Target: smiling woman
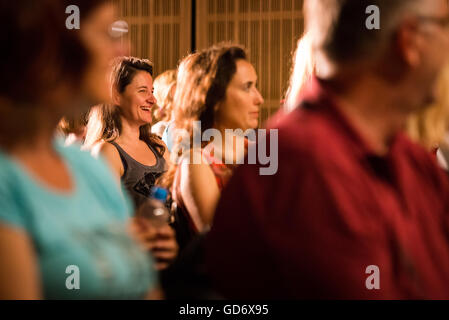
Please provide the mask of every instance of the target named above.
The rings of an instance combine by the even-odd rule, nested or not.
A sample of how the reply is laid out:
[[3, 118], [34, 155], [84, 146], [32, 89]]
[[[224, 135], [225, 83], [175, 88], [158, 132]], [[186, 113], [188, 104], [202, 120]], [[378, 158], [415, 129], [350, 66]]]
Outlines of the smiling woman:
[[[159, 137], [151, 133], [152, 109], [156, 102], [153, 93], [153, 67], [149, 60], [132, 57], [121, 57], [116, 60], [113, 66], [111, 86], [113, 104], [105, 104], [94, 107], [90, 114], [87, 127], [85, 148], [90, 149], [96, 157], [99, 152], [107, 160], [116, 175], [117, 179], [121, 181], [137, 209], [147, 200], [151, 197], [151, 189], [167, 169], [167, 163], [169, 156], [165, 145]], [[176, 245], [174, 232], [167, 224], [164, 228], [167, 245], [152, 253], [158, 262], [157, 267], [164, 268], [176, 255]]]
[[[114, 64], [111, 79], [113, 104], [105, 104], [95, 107], [89, 117], [85, 147], [92, 150], [95, 156], [99, 152], [105, 156], [112, 166], [118, 178], [122, 180], [128, 192], [132, 196], [135, 206], [139, 207], [150, 195], [148, 190], [154, 185], [156, 180], [166, 171], [166, 160], [168, 153], [164, 144], [157, 136], [151, 133], [152, 109], [156, 102], [153, 92], [152, 65], [149, 60], [130, 57], [117, 58]], [[148, 194], [136, 187], [145, 181], [148, 191]]]

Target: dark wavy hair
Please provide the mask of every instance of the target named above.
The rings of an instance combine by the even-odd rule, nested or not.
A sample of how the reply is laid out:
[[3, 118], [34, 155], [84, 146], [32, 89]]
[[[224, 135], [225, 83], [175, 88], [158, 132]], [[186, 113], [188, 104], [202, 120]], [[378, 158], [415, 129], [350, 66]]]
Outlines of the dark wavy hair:
[[[122, 130], [121, 111], [120, 106], [109, 104], [103, 104], [94, 107], [90, 113], [87, 128], [85, 148], [90, 149], [97, 143], [101, 141], [112, 142], [120, 136]], [[113, 69], [111, 75], [112, 90], [116, 90], [120, 93], [124, 92], [127, 86], [131, 83], [138, 72], [143, 70], [153, 76], [153, 65], [148, 59], [141, 59], [134, 57], [121, 57], [114, 60]], [[151, 124], [146, 124], [140, 127], [140, 139], [155, 147], [158, 153], [162, 156], [165, 152], [165, 148], [163, 143], [157, 135], [151, 133]]]
[[190, 133], [192, 130], [192, 121], [201, 121], [202, 132], [213, 127], [215, 118], [214, 107], [226, 97], [226, 90], [232, 78], [236, 72], [236, 61], [242, 59], [247, 61], [247, 55], [245, 50], [242, 46], [226, 43], [221, 43], [199, 52], [192, 54], [183, 60], [179, 67], [177, 81], [178, 84], [174, 99], [176, 128], [185, 129]]
[[[220, 43], [204, 50], [190, 55], [183, 59], [179, 66], [177, 80], [177, 87], [173, 102], [175, 111], [175, 124], [176, 128], [186, 130], [190, 136], [192, 147], [193, 131], [193, 121], [201, 121], [201, 132], [214, 127], [215, 119], [215, 109], [218, 103], [225, 99], [227, 88], [237, 70], [236, 62], [239, 60], [247, 60], [247, 53], [243, 47], [232, 43]], [[172, 164], [165, 176], [163, 180], [163, 186], [170, 188], [172, 185], [177, 166], [176, 164]], [[181, 142], [179, 137], [179, 141], [175, 141], [175, 151]]]

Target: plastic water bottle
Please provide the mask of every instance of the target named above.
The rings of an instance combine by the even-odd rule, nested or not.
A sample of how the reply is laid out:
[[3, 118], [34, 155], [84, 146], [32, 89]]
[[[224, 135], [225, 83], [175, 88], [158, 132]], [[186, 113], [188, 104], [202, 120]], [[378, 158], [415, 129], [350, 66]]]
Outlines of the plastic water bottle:
[[151, 197], [142, 204], [137, 211], [137, 215], [141, 217], [145, 218], [151, 221], [152, 225], [156, 227], [160, 227], [168, 223], [170, 218], [170, 214], [168, 210], [165, 205], [167, 199], [168, 193], [166, 189], [159, 187], [153, 187], [151, 190]]

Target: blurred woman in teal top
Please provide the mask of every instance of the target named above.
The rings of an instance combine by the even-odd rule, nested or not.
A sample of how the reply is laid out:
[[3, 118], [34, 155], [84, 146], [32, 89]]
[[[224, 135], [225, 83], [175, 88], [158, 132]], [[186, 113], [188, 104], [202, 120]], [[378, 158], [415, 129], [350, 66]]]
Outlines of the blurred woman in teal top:
[[[115, 10], [108, 0], [40, 0], [0, 1], [0, 24], [5, 45], [0, 52], [0, 168], [0, 299], [74, 298], [79, 299], [132, 299], [158, 296], [156, 276], [151, 258], [128, 233], [130, 217], [133, 210], [129, 200], [123, 196], [107, 165], [74, 147], [63, 148], [63, 142], [53, 138], [58, 121], [64, 116], [84, 112], [83, 108], [109, 99], [107, 74], [110, 60], [116, 56], [122, 55], [120, 43], [110, 28], [115, 19]], [[68, 27], [76, 24], [76, 10], [65, 10], [70, 5], [76, 5], [80, 13], [80, 29]]]

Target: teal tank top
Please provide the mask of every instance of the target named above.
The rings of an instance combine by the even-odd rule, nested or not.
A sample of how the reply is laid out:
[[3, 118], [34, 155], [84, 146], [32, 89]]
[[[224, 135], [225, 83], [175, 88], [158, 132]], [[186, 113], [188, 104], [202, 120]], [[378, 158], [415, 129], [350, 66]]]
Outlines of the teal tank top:
[[[62, 141], [55, 139], [54, 148], [62, 157], [70, 171], [75, 187], [71, 193], [58, 192], [50, 189], [37, 180], [22, 166], [0, 150], [0, 224], [23, 230], [30, 237], [36, 252], [43, 290], [44, 298], [51, 299], [137, 299], [142, 298], [156, 286], [157, 278], [150, 255], [128, 236], [125, 228], [133, 209], [130, 200], [120, 192], [120, 187], [106, 163], [101, 159], [94, 159], [88, 153], [80, 151], [77, 146], [64, 147]], [[79, 289], [74, 284], [73, 276], [78, 276]]]

